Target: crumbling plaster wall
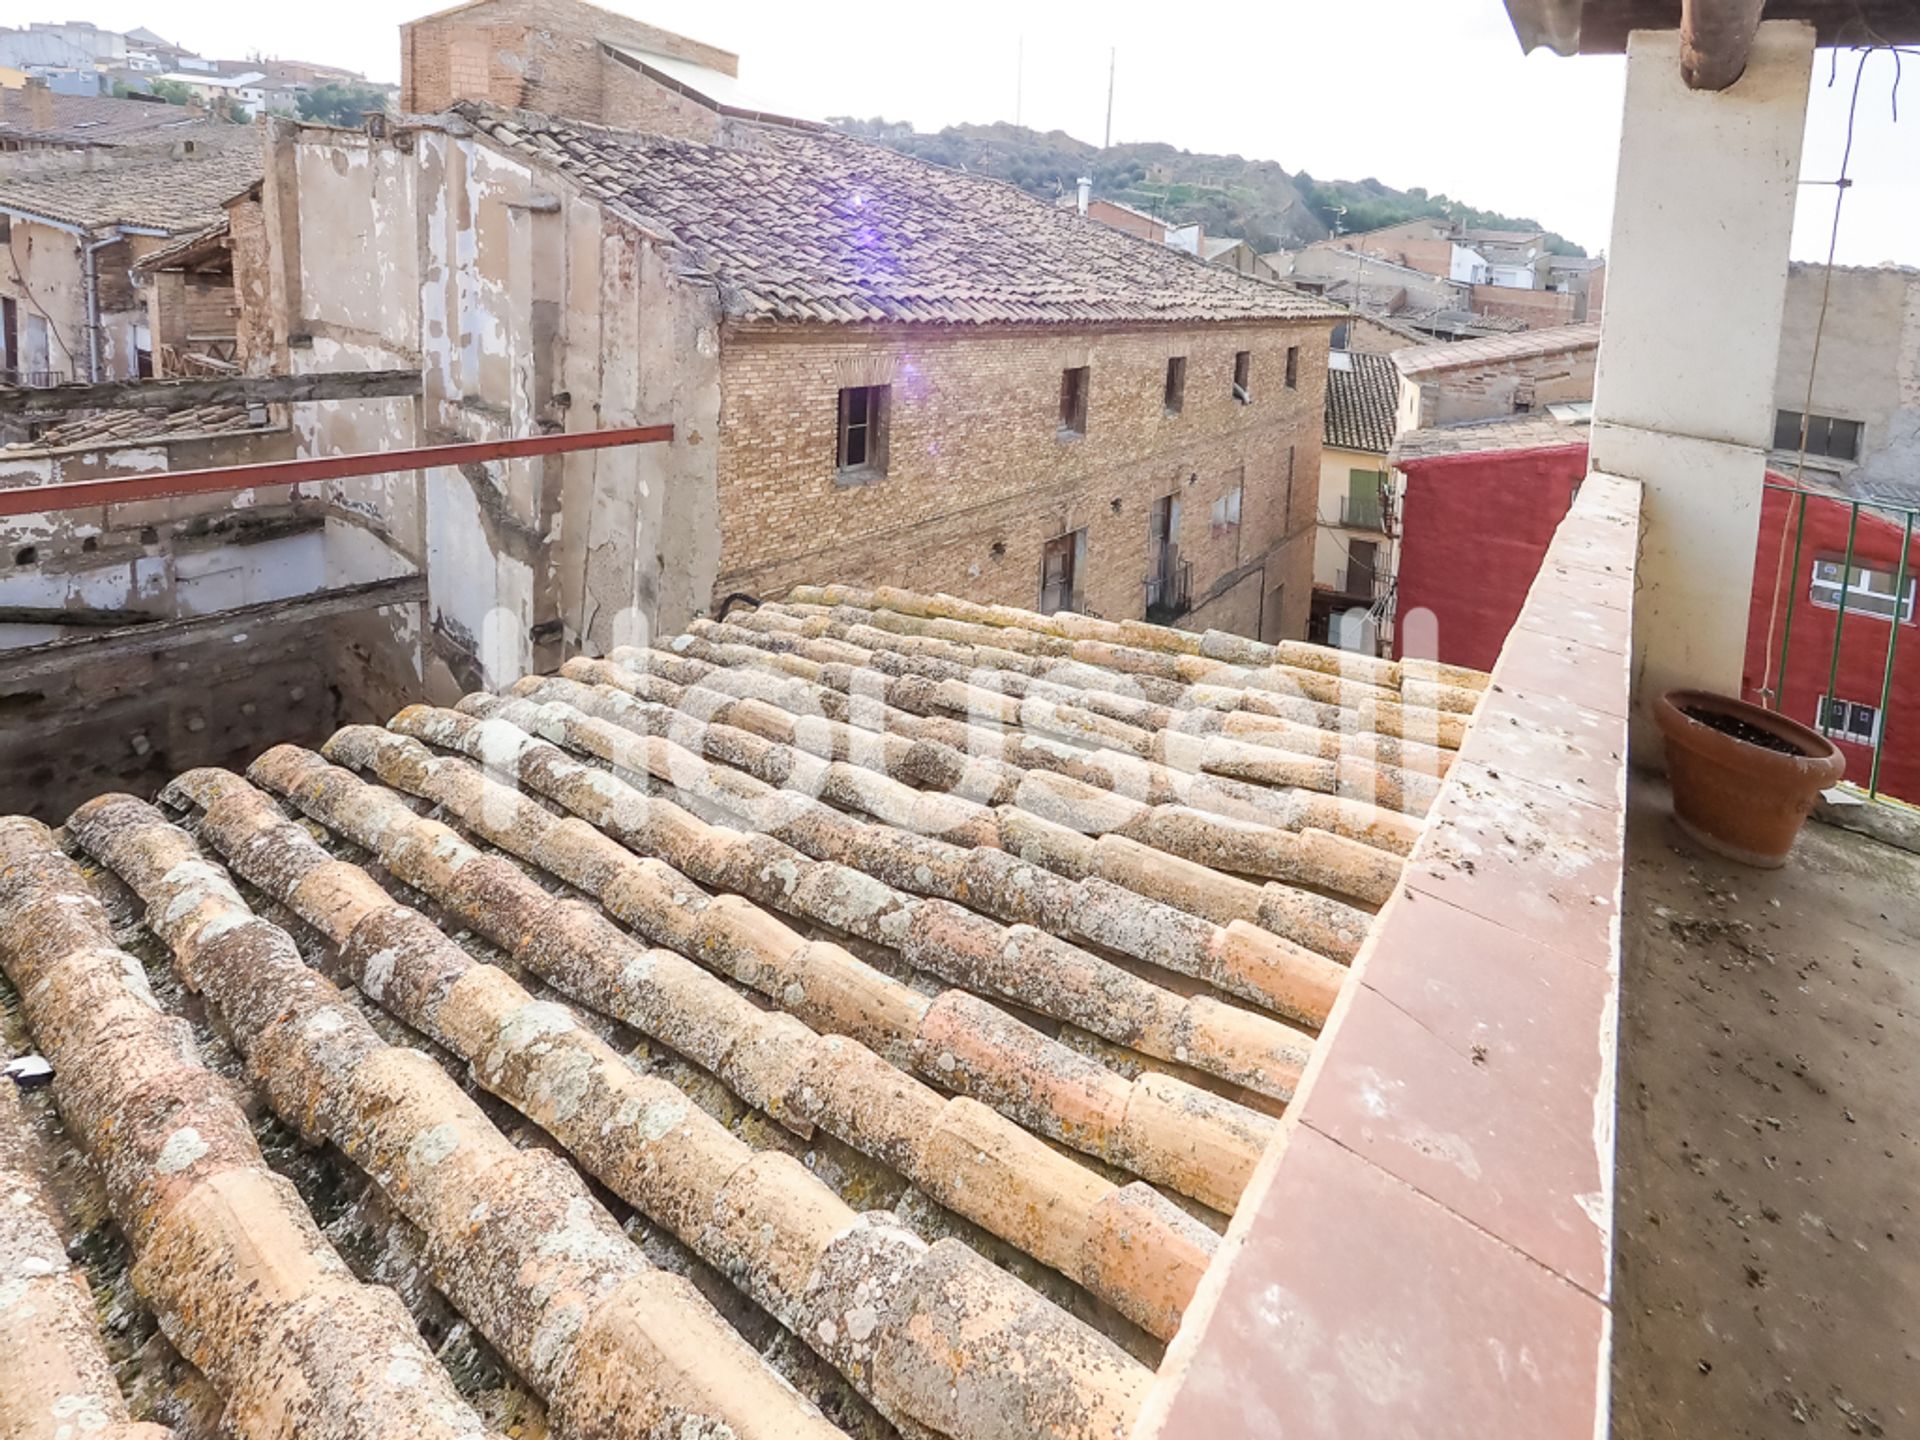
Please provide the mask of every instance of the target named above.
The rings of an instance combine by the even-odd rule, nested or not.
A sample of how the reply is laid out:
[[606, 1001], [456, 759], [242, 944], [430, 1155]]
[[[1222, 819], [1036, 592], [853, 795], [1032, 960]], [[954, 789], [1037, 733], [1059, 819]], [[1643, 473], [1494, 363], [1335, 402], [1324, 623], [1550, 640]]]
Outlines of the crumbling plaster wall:
[[[318, 498], [313, 487], [278, 486], [219, 495], [125, 501], [81, 509], [0, 519], [0, 606], [11, 610], [80, 608], [154, 619], [173, 619], [311, 593], [321, 587]], [[293, 437], [283, 428], [156, 442], [30, 451], [0, 451], [0, 490], [290, 458]], [[0, 624], [0, 649], [57, 638], [64, 627], [17, 622]]]
[[46, 369], [81, 379], [87, 376], [87, 305], [79, 237], [71, 231], [15, 216], [11, 224], [8, 243], [0, 248], [0, 297], [14, 298], [17, 304], [18, 334], [23, 354], [8, 359], [11, 368], [38, 369], [26, 348], [30, 317], [39, 317], [46, 327]]
[[[268, 171], [266, 222], [281, 236], [289, 341], [295, 369], [415, 368], [422, 374], [420, 399], [296, 406], [301, 453], [327, 454], [674, 422], [674, 443], [456, 466], [339, 482], [331, 490], [327, 550], [335, 584], [424, 570], [430, 587], [426, 633], [412, 633], [411, 611], [364, 624], [353, 659], [404, 699], [444, 698], [557, 665], [570, 653], [642, 641], [662, 624], [677, 629], [706, 603], [718, 557], [713, 441], [718, 419], [718, 302], [711, 289], [679, 279], [659, 242], [566, 184], [454, 127], [397, 130], [388, 137], [283, 124]], [[365, 255], [367, 264], [341, 266], [341, 254]]]

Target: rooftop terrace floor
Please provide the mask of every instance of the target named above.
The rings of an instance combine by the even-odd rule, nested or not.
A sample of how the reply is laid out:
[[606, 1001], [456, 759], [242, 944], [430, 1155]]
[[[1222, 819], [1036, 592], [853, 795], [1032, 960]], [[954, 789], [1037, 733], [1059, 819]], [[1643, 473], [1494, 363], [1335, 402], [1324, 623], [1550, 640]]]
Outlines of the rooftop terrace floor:
[[1809, 825], [1786, 869], [1760, 873], [1705, 854], [1677, 833], [1664, 784], [1640, 779], [1630, 790], [1622, 968], [1613, 1410], [1616, 1440], [1920, 1434], [1920, 939], [1920, 857], [1834, 827]]

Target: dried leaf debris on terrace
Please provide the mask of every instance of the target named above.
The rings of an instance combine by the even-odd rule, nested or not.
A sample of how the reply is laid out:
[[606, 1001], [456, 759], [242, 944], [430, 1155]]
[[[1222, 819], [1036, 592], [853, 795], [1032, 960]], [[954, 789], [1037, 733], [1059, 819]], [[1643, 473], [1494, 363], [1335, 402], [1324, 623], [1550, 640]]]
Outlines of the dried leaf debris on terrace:
[[[423, 1305], [455, 1317], [533, 1422], [590, 1435], [1122, 1437], [1305, 1063], [1373, 912], [1390, 891], [1487, 679], [1445, 667], [884, 591], [808, 587], [649, 648], [625, 648], [510, 687], [263, 755], [246, 773], [190, 771], [151, 804], [121, 795], [90, 801], [58, 833], [25, 818], [0, 822], [0, 957], [30, 1039], [55, 1065], [59, 1120], [97, 1173], [141, 1305], [217, 1394], [228, 1429], [249, 1436], [483, 1435], [501, 1416], [468, 1365], [423, 1342]], [[76, 1406], [133, 1436], [72, 1273], [54, 1251], [30, 1153], [0, 1116], [0, 1434], [50, 1435]], [[280, 1127], [390, 1218], [411, 1261], [337, 1248], [261, 1127]]]

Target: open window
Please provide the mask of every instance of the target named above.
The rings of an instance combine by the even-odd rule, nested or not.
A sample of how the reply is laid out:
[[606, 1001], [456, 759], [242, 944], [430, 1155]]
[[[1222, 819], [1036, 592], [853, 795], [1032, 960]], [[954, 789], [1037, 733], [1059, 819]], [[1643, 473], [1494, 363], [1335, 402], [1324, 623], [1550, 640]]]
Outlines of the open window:
[[1164, 414], [1170, 417], [1180, 414], [1183, 407], [1187, 365], [1186, 356], [1168, 358], [1163, 399]]
[[1086, 530], [1082, 528], [1046, 541], [1043, 547], [1041, 583], [1040, 611], [1045, 614], [1078, 609], [1085, 564]]
[[839, 391], [838, 403], [837, 478], [845, 484], [870, 483], [885, 476], [887, 459], [887, 424], [890, 407], [890, 385], [845, 387]]
[[1059, 427], [1062, 436], [1077, 436], [1086, 434], [1090, 380], [1090, 367], [1081, 366], [1064, 369], [1062, 373]]
[[1239, 404], [1251, 404], [1251, 351], [1241, 351], [1235, 353], [1233, 375], [1233, 397]]

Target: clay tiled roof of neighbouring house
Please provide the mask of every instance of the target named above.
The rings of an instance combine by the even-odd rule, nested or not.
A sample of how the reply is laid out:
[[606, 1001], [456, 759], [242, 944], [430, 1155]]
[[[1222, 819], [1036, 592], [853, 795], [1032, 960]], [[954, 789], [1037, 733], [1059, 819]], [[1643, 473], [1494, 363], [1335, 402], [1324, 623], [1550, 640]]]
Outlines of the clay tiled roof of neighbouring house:
[[31, 440], [4, 447], [7, 452], [36, 451], [164, 441], [264, 428], [267, 423], [267, 408], [236, 405], [205, 405], [163, 413], [123, 410], [104, 411], [48, 427]]
[[1452, 335], [1474, 338], [1520, 332], [1527, 329], [1526, 322], [1512, 317], [1481, 313], [1455, 307], [1433, 307], [1398, 312], [1397, 319], [1430, 332], [1445, 332]]
[[1228, 271], [1038, 201], [1007, 184], [926, 163], [844, 135], [741, 122], [741, 143], [712, 144], [619, 132], [522, 112], [504, 112], [462, 102], [457, 112], [494, 142], [564, 174], [619, 211], [674, 240], [694, 266], [715, 278], [729, 312], [740, 318], [827, 322], [1040, 323], [1123, 321], [1243, 321], [1331, 318], [1338, 313], [1320, 302]]
[[[178, 999], [170, 969], [219, 1016], [203, 1040], [303, 1138], [367, 1176], [415, 1233], [397, 1288], [440, 1293], [562, 1425], [608, 1434], [727, 1433], [745, 1440], [832, 1440], [811, 1399], [856, 1433], [1126, 1440], [1157, 1362], [1213, 1254], [1486, 688], [1486, 677], [1439, 666], [884, 590], [824, 587], [459, 702], [339, 731], [318, 753], [283, 745], [238, 773], [194, 770], [149, 803], [119, 795], [89, 802], [59, 835], [30, 820], [0, 821], [0, 960], [54, 1079], [66, 1127], [94, 1162], [135, 1255], [140, 1296], [236, 1414], [298, 1405], [309, 1433], [331, 1437], [474, 1434], [472, 1363], [445, 1372], [376, 1288], [360, 1282], [257, 1146], [241, 1109], [154, 994]], [[613, 1206], [637, 1211], [645, 1244], [624, 1237]], [[548, 1138], [522, 1149], [508, 1132], [531, 1123]]]
[[231, 231], [229, 217], [222, 218], [203, 228], [184, 234], [141, 257], [135, 264], [135, 269], [151, 272], [187, 265], [211, 258], [224, 258]]
[[[1396, 352], [1393, 357], [1402, 375], [1410, 377], [1511, 361], [1540, 358], [1598, 348], [1602, 326], [1596, 322], [1523, 331], [1512, 335], [1487, 336], [1443, 346], [1414, 348]], [[1474, 317], [1478, 320], [1489, 320], [1495, 317]]]
[[1588, 423], [1584, 416], [1564, 420], [1550, 410], [1437, 426], [1406, 433], [1393, 442], [1390, 457], [1394, 464], [1451, 456], [1531, 450], [1582, 447], [1588, 444]]
[[1344, 365], [1338, 358], [1330, 360], [1325, 405], [1324, 441], [1328, 446], [1384, 455], [1393, 444], [1398, 400], [1399, 374], [1390, 356], [1354, 351], [1344, 353]]
[[16, 175], [0, 175], [0, 210], [86, 228], [121, 226], [169, 235], [201, 229], [221, 217], [224, 203], [262, 177], [260, 134], [250, 127], [227, 125], [196, 135], [193, 154], [142, 157], [124, 163], [53, 168]]
[[52, 145], [113, 146], [191, 136], [224, 123], [210, 120], [203, 112], [165, 103], [47, 92], [36, 99], [28, 90], [0, 87], [0, 138]]

